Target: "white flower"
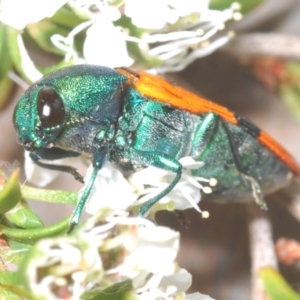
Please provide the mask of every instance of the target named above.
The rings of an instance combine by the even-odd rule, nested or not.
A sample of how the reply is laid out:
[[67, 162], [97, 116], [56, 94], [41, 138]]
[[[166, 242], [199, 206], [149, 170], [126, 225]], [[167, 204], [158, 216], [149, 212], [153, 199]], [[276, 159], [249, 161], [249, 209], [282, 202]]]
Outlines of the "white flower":
[[[26, 178], [26, 182], [27, 181], [36, 185], [36, 186], [43, 187], [47, 185], [58, 177], [62, 172], [60, 171], [52, 170], [48, 170], [35, 164], [33, 160], [29, 157], [30, 153], [31, 152], [25, 151], [24, 155], [25, 157], [25, 162], [24, 166]], [[47, 164], [54, 165], [68, 165], [72, 166], [76, 160], [79, 160], [76, 158], [63, 158], [65, 159], [49, 160], [42, 160], [42, 162]]]
[[[47, 171], [43, 168], [35, 164], [29, 155], [31, 153], [27, 151], [26, 150], [24, 154], [25, 158], [25, 162], [24, 169], [25, 169], [26, 181], [36, 184], [36, 185], [41, 187], [45, 186], [51, 182], [58, 176], [60, 172], [52, 170], [53, 171]], [[50, 165], [53, 161], [49, 161]]]
[[37, 69], [30, 57], [24, 44], [23, 39], [21, 34], [17, 34], [17, 45], [20, 57], [20, 61], [21, 67], [28, 79], [34, 82], [38, 80], [43, 76], [41, 72]]
[[[126, 232], [126, 239], [124, 235], [123, 246], [127, 254], [123, 264], [116, 270], [122, 275], [132, 279], [138, 278], [140, 272], [152, 273], [155, 274], [159, 273], [165, 276], [169, 276], [174, 273], [175, 267], [174, 263], [179, 247], [179, 233], [165, 227], [160, 226], [156, 226], [149, 222], [143, 222], [144, 226], [135, 226]], [[140, 218], [137, 218], [137, 222], [141, 222]]]
[[192, 282], [192, 276], [187, 270], [183, 269], [177, 268], [176, 272], [169, 276], [165, 276], [161, 281], [159, 286], [163, 291], [169, 295], [179, 294], [181, 292], [185, 291], [191, 286]]
[[[223, 11], [211, 10], [208, 7], [208, 2], [204, 1], [198, 4], [193, 0], [188, 1], [170, 0], [170, 3], [174, 8], [178, 17], [182, 17], [185, 19], [178, 21], [169, 28], [165, 28], [162, 32], [157, 31], [153, 32], [145, 33], [142, 38], [143, 43], [148, 45], [149, 50], [147, 52], [148, 55], [153, 56], [161, 60], [161, 65], [156, 68], [156, 71], [161, 73], [179, 71], [183, 69], [189, 64], [198, 58], [206, 56], [210, 54], [225, 44], [234, 37], [234, 33], [230, 32], [224, 33], [218, 38], [213, 39], [214, 35], [225, 28], [225, 23], [230, 20], [237, 20], [241, 19], [241, 15], [238, 11], [241, 7], [236, 3], [232, 4], [231, 7]], [[157, 18], [152, 18], [154, 23]], [[165, 18], [165, 24], [168, 22]], [[150, 20], [152, 15], [148, 17]]]
[[143, 300], [164, 299], [175, 299], [180, 296], [184, 299], [185, 292], [191, 286], [192, 276], [186, 270], [179, 268], [175, 260], [179, 249], [179, 233], [167, 228], [155, 225], [147, 220], [136, 218], [123, 219], [108, 217], [108, 221], [129, 226], [128, 229], [121, 233], [122, 239], [116, 238], [122, 246], [125, 254], [123, 262], [116, 268], [107, 272], [110, 274], [119, 274], [119, 276], [132, 279], [135, 292], [139, 299]]
[[[85, 206], [87, 213], [94, 214], [103, 208], [109, 208], [112, 214], [126, 214], [136, 207], [141, 205], [157, 195], [169, 185], [175, 177], [174, 173], [151, 166], [146, 168], [131, 175], [127, 180], [120, 171], [114, 167], [111, 163], [106, 163], [98, 173], [92, 189]], [[191, 175], [191, 170], [200, 168], [204, 163], [195, 161], [190, 156], [179, 160], [183, 167], [183, 172], [180, 180], [171, 192], [164, 197], [149, 210], [153, 212], [164, 209], [173, 210], [184, 210], [189, 208], [193, 208], [200, 212], [198, 205], [201, 198], [201, 190], [205, 193], [212, 193], [211, 187], [217, 183], [215, 179], [196, 178]], [[29, 157], [29, 152], [25, 151], [25, 167], [26, 181], [33, 183], [41, 187], [45, 186], [54, 180], [62, 172], [54, 170], [47, 170], [35, 164], [33, 160]], [[52, 165], [68, 165], [72, 166], [76, 162], [77, 158], [66, 158], [54, 160], [42, 160], [42, 162]], [[94, 168], [90, 166], [85, 177], [85, 184], [79, 192], [77, 197], [80, 199], [89, 181]], [[199, 181], [206, 183], [206, 186], [201, 185]]]
[[174, 23], [177, 21], [178, 17], [175, 11], [169, 8], [165, 0], [127, 0], [125, 4], [125, 11], [124, 11], [127, 16], [131, 18], [133, 24], [140, 28], [153, 29], [160, 29], [164, 27], [166, 23]]
[[[86, 223], [82, 225], [80, 229], [75, 235], [89, 236], [89, 239], [97, 241], [100, 252], [108, 252], [112, 250], [122, 248], [118, 255], [122, 255], [122, 259], [118, 259], [119, 265], [106, 269], [106, 275], [119, 274], [117, 275], [127, 279], [132, 279], [134, 287], [139, 287], [145, 284], [140, 278], [140, 273], [149, 274], [161, 274], [164, 276], [170, 276], [177, 271], [175, 261], [179, 248], [179, 233], [166, 227], [156, 225], [149, 220], [137, 217], [133, 218], [129, 218], [126, 216], [112, 215], [110, 210], [102, 209], [94, 216], [89, 219]], [[99, 221], [101, 225], [96, 225]]]
[[192, 277], [186, 270], [179, 268], [175, 260], [179, 249], [179, 233], [165, 227], [158, 226], [147, 220], [141, 220], [140, 218], [112, 217], [109, 210], [101, 210], [98, 214], [92, 217], [82, 224], [74, 234], [69, 236], [44, 239], [35, 244], [28, 254], [21, 269], [24, 282], [34, 297], [40, 299], [58, 299], [61, 291], [68, 294], [71, 299], [79, 299], [79, 296], [88, 290], [101, 292], [104, 288], [129, 279], [133, 282], [131, 294], [142, 300], [164, 299], [168, 300], [185, 299], [185, 293], [191, 285]]
[[180, 0], [127, 0], [125, 4], [125, 14], [132, 19], [132, 23], [138, 27], [148, 29], [161, 29], [167, 24], [173, 24], [178, 21], [179, 17], [187, 16], [193, 13], [203, 11], [208, 8], [209, 1], [205, 0], [200, 1], [198, 0], [188, 0], [184, 1]]
[[[195, 161], [192, 157], [186, 157], [179, 160], [183, 167], [182, 175], [180, 180], [171, 192], [158, 202], [157, 206], [162, 205], [166, 206], [167, 203], [170, 208], [181, 210], [193, 208], [200, 212], [198, 205], [201, 198], [201, 189], [207, 193], [211, 192], [211, 187], [203, 187], [197, 180], [203, 181], [211, 184], [212, 181], [202, 178], [195, 179], [191, 174], [191, 170], [200, 168], [204, 163]], [[134, 205], [138, 205], [146, 202], [158, 194], [164, 189], [173, 181], [175, 174], [171, 172], [151, 166], [135, 173], [129, 178], [129, 182], [136, 187], [139, 198]], [[151, 209], [155, 211], [155, 206]]]
[[186, 1], [178, 0], [167, 0], [169, 6], [173, 7], [177, 12], [179, 16], [187, 16], [193, 13], [198, 12], [204, 12], [204, 11], [209, 9], [209, 0], [200, 0], [202, 1], [196, 0], [184, 0]]
[[80, 58], [77, 52], [74, 47], [74, 37], [93, 23], [91, 20], [90, 20], [80, 24], [70, 31], [68, 35], [65, 37], [59, 34], [54, 34], [51, 36], [51, 40], [54, 45], [55, 46], [59, 49], [65, 52], [65, 60], [68, 61], [72, 59], [72, 60], [78, 64], [84, 64], [84, 59]]
[[190, 286], [192, 281], [192, 277], [190, 273], [189, 273], [184, 269], [176, 268], [176, 271], [172, 275], [168, 276], [162, 276], [159, 274], [153, 275], [147, 282], [144, 286], [136, 290], [137, 295], [140, 300], [165, 299], [186, 299], [184, 296], [186, 291]]
[[100, 281], [104, 272], [101, 259], [98, 253], [99, 240], [89, 238], [87, 235], [72, 237], [62, 237], [42, 240], [35, 244], [28, 254], [28, 258], [24, 267], [24, 279], [32, 294], [39, 299], [59, 299], [60, 290], [64, 290], [64, 294], [71, 294], [75, 296], [69, 299], [79, 299], [79, 296], [86, 290], [86, 286]]
[[[175, 174], [169, 171], [150, 166], [131, 175], [128, 180], [124, 178], [121, 172], [108, 163], [99, 171], [91, 193], [87, 201], [86, 209], [88, 213], [95, 214], [100, 208], [110, 208], [115, 212], [119, 210], [129, 211], [138, 205], [143, 204], [157, 195], [169, 185], [173, 181]], [[198, 205], [201, 198], [201, 190], [206, 193], [212, 193], [211, 186], [215, 186], [216, 181], [212, 179], [196, 178], [191, 175], [191, 170], [200, 168], [203, 164], [202, 162], [196, 162], [192, 157], [186, 157], [179, 160], [183, 167], [183, 172], [180, 180], [171, 192], [164, 197], [150, 209], [155, 212], [155, 211], [163, 209], [175, 210], [173, 209], [181, 210], [193, 208], [200, 212]], [[79, 193], [80, 198], [87, 184], [92, 173], [92, 167], [89, 167], [85, 181], [85, 185]], [[206, 182], [207, 186], [203, 187], [198, 181]]]
[[[134, 189], [128, 182], [124, 177], [120, 171], [115, 168], [108, 162], [98, 173], [94, 186], [89, 197], [86, 205], [86, 209], [87, 213], [94, 214], [102, 208], [108, 207], [114, 210], [122, 210], [126, 211], [136, 200], [137, 196]], [[87, 172], [85, 181], [86, 185], [90, 177], [93, 170], [93, 166], [90, 166]], [[85, 188], [85, 185], [79, 192], [79, 198], [80, 198]]]
[[53, 16], [57, 10], [67, 2], [67, 0], [50, 0], [52, 1], [44, 0], [2, 0], [0, 4], [0, 21], [6, 24], [19, 30], [24, 29], [27, 24], [36, 23], [45, 18]]
[[[150, 300], [159, 298], [168, 299], [175, 299], [176, 296], [183, 295], [186, 290], [190, 287], [192, 279], [191, 275], [185, 270], [178, 267], [175, 260], [179, 249], [179, 233], [165, 227], [157, 226], [147, 220], [139, 218], [125, 218], [107, 217], [107, 221], [123, 226], [118, 229], [119, 236], [114, 236], [107, 244], [116, 247], [122, 247], [122, 253], [124, 253], [123, 262], [113, 269], [107, 270], [107, 275], [118, 275], [118, 278], [127, 278], [131, 279], [135, 292], [139, 299], [144, 300]], [[107, 250], [105, 241], [103, 247]]]
[[185, 298], [185, 300], [215, 300], [207, 295], [202, 294], [198, 292], [192, 294], [188, 294]]
[[126, 45], [125, 34], [121, 32], [121, 29], [114, 26], [113, 23], [102, 16], [98, 16], [94, 23], [87, 31], [87, 36], [85, 40], [83, 50], [84, 56], [86, 63], [92, 64], [96, 64], [105, 66], [113, 68], [123, 66], [130, 66], [133, 62], [133, 61], [128, 54]]
[[25, 284], [34, 297], [40, 299], [58, 299], [61, 292], [68, 295], [70, 299], [77, 299], [87, 290], [101, 293], [105, 288], [129, 279], [132, 283], [132, 289], [130, 293], [142, 300], [164, 299], [169, 300], [181, 299], [200, 300], [209, 300], [210, 298], [199, 297], [200, 294], [195, 294], [185, 297], [185, 293], [191, 285], [192, 277], [186, 270], [179, 268], [175, 260], [179, 249], [179, 233], [166, 227], [158, 226], [147, 220], [139, 218], [131, 218], [116, 216], [111, 216], [110, 210], [104, 209], [86, 221], [71, 235], [64, 237], [57, 237], [45, 239], [36, 243], [28, 253], [21, 268], [21, 274]]

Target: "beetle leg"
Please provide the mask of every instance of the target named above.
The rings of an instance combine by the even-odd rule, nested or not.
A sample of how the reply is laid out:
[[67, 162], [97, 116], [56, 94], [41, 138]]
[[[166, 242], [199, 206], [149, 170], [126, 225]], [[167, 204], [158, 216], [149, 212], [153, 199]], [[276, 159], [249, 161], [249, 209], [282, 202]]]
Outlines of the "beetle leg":
[[81, 214], [87, 199], [92, 189], [99, 170], [100, 170], [100, 168], [96, 168], [98, 167], [94, 168], [92, 174], [82, 195], [73, 213], [71, 218], [70, 223], [69, 229], [67, 233], [69, 234], [74, 228], [74, 227], [78, 225]]
[[245, 174], [242, 174], [245, 180], [247, 180], [251, 185], [253, 197], [254, 197], [255, 201], [262, 209], [267, 210], [267, 205], [264, 199], [263, 192], [262, 194], [261, 188], [258, 182], [252, 177]]
[[98, 151], [94, 154], [93, 159], [93, 168], [94, 168], [91, 176], [88, 181], [83, 193], [72, 215], [70, 222], [70, 226], [68, 232], [69, 234], [74, 228], [74, 227], [78, 225], [81, 214], [89, 195], [92, 190], [93, 187], [99, 171], [107, 160], [108, 152], [109, 151], [105, 148], [101, 148], [103, 149], [98, 149]]
[[262, 209], [267, 209], [267, 206], [262, 192], [259, 184], [256, 179], [251, 176], [248, 175], [243, 169], [243, 168], [238, 150], [235, 146], [234, 144], [232, 135], [225, 122], [221, 119], [221, 123], [226, 132], [233, 155], [235, 162], [236, 167], [238, 171], [242, 174], [243, 178], [250, 183], [252, 191], [252, 193], [256, 203], [260, 205]]
[[41, 159], [46, 160], [53, 160], [65, 158], [70, 157], [76, 157], [82, 155], [78, 153], [73, 151], [69, 151], [58, 148], [52, 147], [54, 148], [45, 148], [38, 150], [34, 152], [30, 152], [30, 156], [34, 163], [39, 166], [50, 170], [55, 170], [69, 173], [74, 176], [74, 178], [84, 184], [84, 180], [83, 176], [78, 173], [74, 167], [63, 165], [59, 165], [44, 163], [40, 161]]
[[182, 166], [179, 161], [166, 155], [161, 155], [154, 152], [147, 151], [143, 151], [132, 149], [129, 151], [133, 158], [144, 163], [148, 165], [155, 166], [155, 167], [170, 171], [175, 173], [176, 175], [174, 179], [164, 190], [154, 197], [141, 206], [140, 211], [140, 217], [144, 217], [148, 210], [156, 203], [170, 192], [176, 185], [179, 181], [181, 177], [182, 173]]

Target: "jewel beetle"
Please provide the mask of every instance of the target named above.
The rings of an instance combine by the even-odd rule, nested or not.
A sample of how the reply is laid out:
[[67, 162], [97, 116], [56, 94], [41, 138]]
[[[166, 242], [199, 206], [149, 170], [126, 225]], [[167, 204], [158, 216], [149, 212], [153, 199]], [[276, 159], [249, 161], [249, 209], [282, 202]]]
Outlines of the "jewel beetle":
[[79, 65], [61, 69], [45, 76], [30, 87], [21, 98], [14, 111], [14, 124], [20, 143], [30, 152], [30, 156], [36, 164], [49, 169], [54, 169], [71, 173], [77, 180], [84, 181], [72, 166], [51, 165], [41, 161], [87, 154], [92, 158], [93, 173], [73, 214], [70, 225], [71, 229], [77, 224], [98, 172], [106, 161], [110, 161], [126, 176], [149, 165], [164, 169], [175, 173], [175, 177], [168, 187], [146, 203], [140, 209], [140, 215], [144, 216], [149, 208], [171, 191], [180, 180], [182, 169], [179, 159], [186, 156], [192, 156], [195, 160], [205, 162], [201, 168], [192, 170], [192, 175], [210, 178], [216, 178], [218, 183], [206, 198], [223, 202], [245, 201], [253, 198], [263, 205], [262, 195], [270, 193], [287, 185], [294, 175], [300, 176], [300, 168], [288, 152], [263, 131], [246, 119], [222, 106], [200, 97], [158, 76], [126, 68], [111, 69], [106, 67], [93, 65]]

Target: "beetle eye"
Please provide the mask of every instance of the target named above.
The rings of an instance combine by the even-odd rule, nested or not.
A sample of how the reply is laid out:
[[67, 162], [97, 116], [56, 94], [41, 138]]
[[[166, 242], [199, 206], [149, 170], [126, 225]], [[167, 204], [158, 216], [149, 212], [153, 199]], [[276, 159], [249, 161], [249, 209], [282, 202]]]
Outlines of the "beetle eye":
[[37, 105], [38, 114], [42, 125], [42, 126], [47, 127], [53, 127], [62, 124], [64, 120], [65, 116], [65, 112], [62, 100], [59, 96], [56, 91], [50, 88], [47, 88], [40, 90], [38, 94]]

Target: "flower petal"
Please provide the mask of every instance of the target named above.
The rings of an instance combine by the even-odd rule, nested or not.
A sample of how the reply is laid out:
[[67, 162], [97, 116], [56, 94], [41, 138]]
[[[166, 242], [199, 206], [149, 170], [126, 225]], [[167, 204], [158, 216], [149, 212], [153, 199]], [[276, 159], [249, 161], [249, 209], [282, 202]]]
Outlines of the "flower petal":
[[[115, 168], [108, 162], [99, 172], [93, 188], [86, 205], [86, 209], [87, 213], [91, 214], [95, 214], [99, 210], [104, 207], [108, 207], [117, 210], [126, 210], [137, 199], [137, 195], [134, 189], [128, 182], [120, 171]], [[93, 169], [91, 165], [87, 171], [87, 175], [85, 180], [86, 184], [84, 186], [79, 192], [79, 197], [81, 197]]]
[[99, 16], [96, 20], [94, 24], [87, 30], [87, 36], [85, 41], [83, 50], [86, 63], [92, 64], [96, 64], [105, 66], [113, 68], [121, 66], [129, 66], [134, 62], [128, 55], [125, 38], [125, 34], [122, 33], [119, 28], [115, 27], [112, 22], [108, 20], [103, 17]]
[[67, 2], [67, 0], [50, 0], [52, 1], [44, 0], [2, 0], [0, 5], [0, 20], [4, 23], [19, 30], [24, 29], [27, 24], [36, 23], [45, 18], [53, 16], [57, 10]]

